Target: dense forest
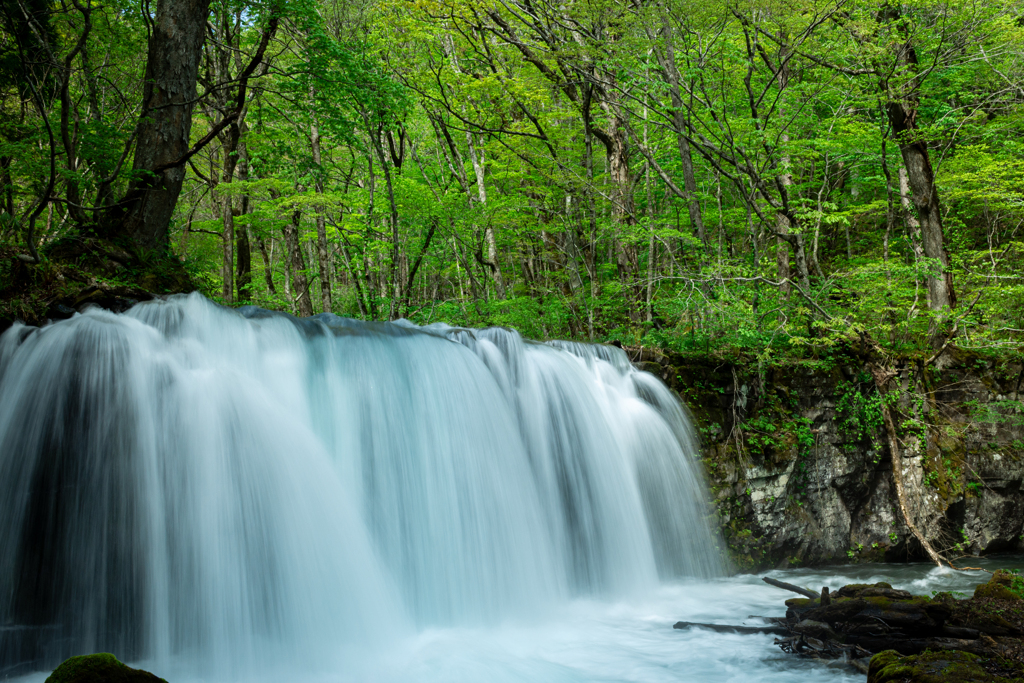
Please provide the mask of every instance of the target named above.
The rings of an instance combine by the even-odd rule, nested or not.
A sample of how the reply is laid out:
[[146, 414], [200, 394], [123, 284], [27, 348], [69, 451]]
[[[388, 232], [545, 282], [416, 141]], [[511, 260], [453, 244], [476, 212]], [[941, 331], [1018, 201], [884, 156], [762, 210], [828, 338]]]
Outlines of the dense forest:
[[[891, 351], [937, 348], [955, 335], [958, 346], [981, 349], [1020, 348], [1024, 325], [1024, 6], [1009, 0], [960, 2], [867, 0], [584, 0], [373, 0], [157, 0], [1, 0], [0, 56], [0, 241], [8, 289], [31, 278], [133, 281], [146, 266], [172, 255], [196, 288], [225, 305], [253, 304], [306, 316], [325, 311], [366, 319], [513, 326], [526, 335], [651, 344], [682, 351], [730, 346], [759, 352], [817, 353], [851, 329], [867, 330], [873, 342]], [[54, 275], [49, 262], [72, 264]]]

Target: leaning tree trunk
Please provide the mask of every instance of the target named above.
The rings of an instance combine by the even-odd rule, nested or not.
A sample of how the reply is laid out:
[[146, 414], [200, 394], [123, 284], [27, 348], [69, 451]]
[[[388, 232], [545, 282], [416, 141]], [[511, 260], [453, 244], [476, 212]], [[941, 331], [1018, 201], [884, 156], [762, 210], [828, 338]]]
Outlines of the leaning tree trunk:
[[189, 148], [193, 106], [196, 95], [197, 74], [202, 52], [210, 0], [159, 0], [152, 33], [149, 44], [141, 113], [137, 130], [137, 140], [133, 168], [133, 180], [117, 211], [109, 217], [107, 232], [112, 237], [128, 237], [140, 249], [163, 251], [167, 250], [169, 225], [185, 174], [184, 166], [174, 163], [185, 155]]
[[911, 513], [902, 470], [902, 451], [892, 408], [887, 404], [888, 384], [896, 373], [892, 370], [874, 362], [868, 362], [867, 367], [882, 400], [880, 404], [891, 460], [892, 477], [900, 512], [906, 525], [931, 560], [939, 567], [949, 563], [934, 548], [917, 526]]

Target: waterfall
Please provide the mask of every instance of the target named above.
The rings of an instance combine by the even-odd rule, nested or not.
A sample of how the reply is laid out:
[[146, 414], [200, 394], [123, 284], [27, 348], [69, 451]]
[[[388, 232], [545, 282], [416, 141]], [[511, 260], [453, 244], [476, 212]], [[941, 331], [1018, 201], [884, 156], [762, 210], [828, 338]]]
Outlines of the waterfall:
[[208, 671], [318, 655], [339, 647], [365, 648], [422, 628], [483, 624], [542, 612], [576, 597], [626, 595], [677, 577], [711, 577], [722, 571], [691, 426], [675, 398], [655, 377], [635, 370], [620, 349], [562, 342], [530, 343], [511, 330], [360, 322], [325, 314], [301, 320], [251, 307], [231, 311], [194, 294], [141, 304], [121, 316], [97, 308], [39, 329], [16, 324], [0, 338], [0, 661], [0, 673], [53, 664], [72, 654], [108, 650], [129, 661], [185, 659]]

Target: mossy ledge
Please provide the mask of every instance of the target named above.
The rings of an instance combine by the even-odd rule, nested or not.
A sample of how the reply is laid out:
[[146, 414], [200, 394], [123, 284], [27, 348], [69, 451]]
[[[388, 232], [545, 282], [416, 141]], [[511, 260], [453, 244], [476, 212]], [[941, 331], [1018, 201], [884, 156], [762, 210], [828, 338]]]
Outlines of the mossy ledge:
[[71, 657], [58, 666], [47, 679], [45, 683], [167, 683], [166, 681], [146, 671], [129, 667], [118, 660], [112, 653], [98, 653], [94, 654]]
[[191, 292], [199, 288], [185, 265], [170, 253], [143, 253], [107, 240], [95, 238], [69, 238], [52, 245], [42, 253], [40, 263], [26, 263], [10, 245], [0, 245], [0, 333], [6, 330], [16, 319], [31, 325], [41, 325], [48, 321], [68, 318], [88, 305], [95, 305], [120, 313], [135, 304], [161, 295]]

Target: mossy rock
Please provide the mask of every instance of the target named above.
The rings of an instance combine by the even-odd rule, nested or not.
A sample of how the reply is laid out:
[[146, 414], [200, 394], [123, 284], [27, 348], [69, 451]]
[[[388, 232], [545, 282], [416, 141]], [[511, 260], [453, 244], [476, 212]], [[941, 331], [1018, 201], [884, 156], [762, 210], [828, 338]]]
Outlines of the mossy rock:
[[1013, 601], [1019, 601], [1020, 599], [1004, 585], [990, 581], [989, 583], [981, 584], [976, 587], [974, 594], [974, 598], [986, 598]]
[[904, 600], [913, 598], [912, 594], [904, 590], [894, 589], [889, 583], [883, 582], [879, 582], [875, 584], [849, 584], [841, 588], [835, 593], [835, 597], [840, 598], [860, 598], [879, 597], [891, 600]]
[[877, 654], [871, 659], [868, 676], [868, 683], [1024, 683], [1024, 678], [1011, 678], [997, 677], [985, 670], [982, 665], [985, 660], [978, 656], [967, 652], [954, 651], [927, 652], [917, 655], [904, 657], [894, 650], [888, 650]]
[[47, 679], [45, 683], [168, 683], [162, 679], [146, 671], [132, 668], [120, 662], [114, 655], [107, 653], [71, 657], [58, 666]]
[[789, 608], [794, 608], [800, 610], [811, 609], [820, 606], [820, 599], [798, 598], [792, 598], [786, 600], [784, 604]]
[[1002, 585], [1008, 588], [1012, 586], [1017, 575], [1014, 574], [1005, 570], [999, 569], [994, 572], [988, 583]]

